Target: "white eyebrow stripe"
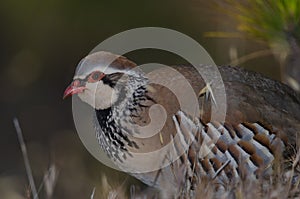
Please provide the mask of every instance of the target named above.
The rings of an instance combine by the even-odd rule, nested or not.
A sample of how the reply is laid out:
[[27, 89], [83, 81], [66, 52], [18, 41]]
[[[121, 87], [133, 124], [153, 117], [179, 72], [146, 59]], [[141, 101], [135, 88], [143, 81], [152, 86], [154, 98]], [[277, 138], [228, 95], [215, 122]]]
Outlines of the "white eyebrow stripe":
[[[105, 74], [110, 75], [108, 74], [119, 73], [123, 73], [131, 75], [135, 75], [137, 74], [135, 70], [130, 70], [126, 69], [126, 70], [117, 69], [110, 67], [97, 66], [95, 67], [88, 69], [90, 70], [85, 71], [85, 73], [78, 74], [76, 73], [73, 78], [74, 79], [84, 79], [90, 74], [93, 72], [98, 70], [99, 71], [104, 73]], [[104, 70], [102, 69], [107, 68]]]
[[73, 78], [73, 80], [78, 79], [85, 79], [86, 77], [82, 75], [78, 76], [75, 75]]

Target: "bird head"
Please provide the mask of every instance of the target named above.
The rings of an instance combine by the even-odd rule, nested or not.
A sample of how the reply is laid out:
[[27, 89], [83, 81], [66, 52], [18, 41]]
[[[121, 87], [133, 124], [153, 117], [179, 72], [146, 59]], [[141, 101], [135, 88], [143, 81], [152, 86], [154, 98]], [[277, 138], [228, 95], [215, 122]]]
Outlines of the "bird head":
[[119, 100], [122, 87], [116, 85], [124, 83], [125, 85], [128, 81], [128, 78], [136, 73], [132, 69], [137, 65], [125, 57], [106, 52], [101, 51], [89, 55], [82, 59], [78, 65], [74, 75], [73, 80], [69, 86], [65, 90], [63, 98], [65, 98], [77, 94], [80, 99], [94, 108], [100, 110], [106, 109], [111, 107]]

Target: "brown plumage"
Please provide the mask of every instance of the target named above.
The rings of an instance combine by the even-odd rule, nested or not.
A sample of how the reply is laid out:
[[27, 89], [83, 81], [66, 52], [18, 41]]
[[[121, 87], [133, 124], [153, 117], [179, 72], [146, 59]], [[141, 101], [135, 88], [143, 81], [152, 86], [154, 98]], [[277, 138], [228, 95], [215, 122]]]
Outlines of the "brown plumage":
[[[112, 160], [123, 169], [150, 186], [158, 187], [166, 198], [182, 196], [187, 197], [195, 197], [195, 190], [203, 176], [222, 184], [238, 181], [242, 170], [245, 175], [256, 178], [258, 174], [268, 176], [274, 160], [278, 153], [283, 154], [285, 158], [295, 155], [294, 149], [300, 129], [300, 96], [287, 86], [279, 82], [266, 78], [259, 74], [234, 67], [218, 67], [225, 86], [227, 101], [227, 111], [225, 121], [210, 121], [212, 106], [215, 106], [213, 100], [206, 95], [201, 97], [195, 102], [199, 104], [201, 115], [189, 115], [181, 110], [179, 99], [169, 88], [158, 84], [149, 83], [143, 73], [135, 68], [135, 64], [125, 58], [104, 52], [98, 52], [87, 57], [80, 63], [74, 78], [82, 82], [94, 72], [98, 71], [105, 74], [96, 82], [99, 84], [95, 91], [96, 103], [91, 103], [86, 87], [90, 86], [89, 82], [83, 83], [80, 91], [73, 87], [67, 89], [65, 95], [78, 93], [79, 97], [94, 108], [96, 112], [96, 134], [100, 145]], [[192, 66], [170, 66], [184, 76], [184, 79], [188, 81], [196, 95], [207, 86], [201, 77]], [[180, 158], [170, 162], [172, 158], [167, 152], [162, 153], [163, 159], [154, 156], [150, 159], [137, 159], [138, 156], [161, 149], [170, 143]], [[184, 87], [180, 78], [170, 79], [169, 71], [161, 70], [158, 77], [178, 89], [185, 95], [186, 88]], [[135, 172], [136, 167], [148, 166], [150, 164], [167, 166], [145, 172]], [[155, 124], [159, 124], [164, 121], [162, 129], [156, 128]], [[158, 104], [165, 109], [150, 109]], [[209, 66], [200, 66], [208, 70]], [[153, 136], [151, 132], [159, 130]], [[180, 139], [176, 140], [175, 136], [179, 135]], [[143, 135], [147, 138], [141, 137], [135, 135]], [[132, 68], [134, 72], [128, 72]], [[152, 128], [146, 128], [153, 124]], [[111, 100], [106, 103], [107, 99]], [[164, 164], [166, 160], [168, 164]]]

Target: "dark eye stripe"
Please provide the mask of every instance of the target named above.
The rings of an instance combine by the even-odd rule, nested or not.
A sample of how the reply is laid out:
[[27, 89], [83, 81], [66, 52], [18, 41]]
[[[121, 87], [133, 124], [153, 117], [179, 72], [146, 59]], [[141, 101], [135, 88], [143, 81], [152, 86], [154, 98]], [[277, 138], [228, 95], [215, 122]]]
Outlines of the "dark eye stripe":
[[108, 75], [107, 75], [110, 80], [115, 81], [119, 80], [124, 74], [125, 73], [113, 73]]
[[117, 83], [119, 79], [121, 79], [124, 74], [125, 73], [113, 73], [111, 74], [106, 75], [103, 79], [102, 78], [103, 83], [109, 85], [110, 87], [114, 87]]

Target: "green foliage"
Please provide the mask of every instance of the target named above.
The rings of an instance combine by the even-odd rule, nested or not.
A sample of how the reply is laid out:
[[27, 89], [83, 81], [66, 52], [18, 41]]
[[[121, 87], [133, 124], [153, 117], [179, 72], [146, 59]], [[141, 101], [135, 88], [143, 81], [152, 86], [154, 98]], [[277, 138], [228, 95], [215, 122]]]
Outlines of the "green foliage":
[[[240, 1], [230, 0], [226, 0], [221, 3], [222, 7], [225, 12], [236, 20], [237, 24], [237, 30], [252, 39], [269, 43], [280, 43], [285, 41], [289, 35], [299, 40], [300, 38], [300, 0], [244, 0]], [[208, 32], [207, 36], [213, 36], [214, 34]], [[224, 33], [224, 37], [228, 37], [228, 33]], [[222, 35], [220, 32], [218, 35]]]

